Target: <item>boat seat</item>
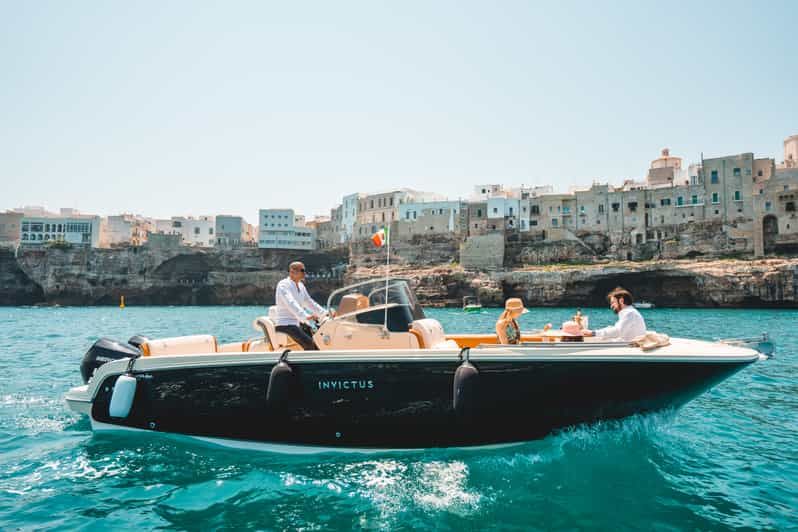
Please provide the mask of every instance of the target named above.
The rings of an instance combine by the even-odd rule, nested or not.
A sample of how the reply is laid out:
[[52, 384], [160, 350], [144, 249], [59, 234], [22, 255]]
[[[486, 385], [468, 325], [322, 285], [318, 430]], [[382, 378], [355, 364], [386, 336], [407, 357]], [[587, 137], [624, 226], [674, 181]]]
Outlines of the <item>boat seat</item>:
[[221, 344], [217, 346], [217, 352], [222, 353], [238, 353], [243, 352], [247, 350], [247, 342], [232, 342], [234, 343]]
[[256, 331], [263, 332], [267, 344], [275, 351], [287, 346], [289, 344], [293, 341], [284, 333], [277, 332], [275, 324], [269, 316], [260, 316], [254, 320], [253, 327]]
[[367, 308], [369, 307], [369, 301], [367, 297], [361, 294], [348, 294], [343, 296], [337, 310], [337, 314], [340, 315], [346, 314]]
[[211, 335], [194, 335], [192, 336], [187, 336], [150, 340], [141, 344], [141, 349], [143, 356], [172, 355], [197, 354], [214, 353], [218, 351], [217, 342], [215, 337]]
[[416, 336], [422, 349], [458, 349], [459, 347], [456, 341], [446, 339], [442, 326], [437, 320], [429, 318], [416, 320], [411, 323], [410, 332]]

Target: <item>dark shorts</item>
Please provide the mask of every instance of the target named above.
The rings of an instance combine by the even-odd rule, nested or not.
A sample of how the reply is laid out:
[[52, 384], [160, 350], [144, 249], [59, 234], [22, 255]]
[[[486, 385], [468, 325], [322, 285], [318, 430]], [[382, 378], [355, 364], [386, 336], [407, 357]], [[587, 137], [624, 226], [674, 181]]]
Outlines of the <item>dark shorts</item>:
[[318, 350], [311, 336], [304, 331], [299, 326], [293, 325], [284, 325], [275, 327], [276, 331], [286, 334], [299, 344], [305, 351]]

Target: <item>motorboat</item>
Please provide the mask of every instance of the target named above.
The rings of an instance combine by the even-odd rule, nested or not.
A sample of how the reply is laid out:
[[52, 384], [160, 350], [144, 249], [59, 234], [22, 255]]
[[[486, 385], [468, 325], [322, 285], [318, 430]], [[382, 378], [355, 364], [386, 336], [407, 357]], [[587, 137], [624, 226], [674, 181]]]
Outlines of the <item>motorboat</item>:
[[633, 304], [638, 309], [651, 309], [655, 308], [655, 304], [651, 302], [645, 301], [641, 301]]
[[484, 309], [476, 296], [465, 296], [463, 299], [463, 311], [468, 312], [478, 312]]
[[486, 446], [538, 439], [562, 427], [678, 407], [751, 364], [769, 357], [774, 348], [767, 338], [712, 342], [671, 337], [668, 344], [648, 351], [625, 342], [605, 342], [590, 338], [558, 336], [550, 331], [522, 332], [520, 344], [499, 345], [495, 334], [468, 334], [445, 331], [439, 322], [426, 316], [405, 279], [381, 279], [354, 284], [331, 293], [326, 305], [335, 315], [319, 325], [313, 336], [319, 351], [304, 351], [276, 329], [268, 314], [253, 320], [257, 335], [238, 342], [222, 344], [209, 334], [157, 339], [135, 336], [126, 343], [100, 338], [85, 355], [80, 368], [86, 384], [71, 389], [64, 398], [72, 410], [89, 415], [94, 431], [127, 430], [181, 434], [221, 445], [289, 452], [355, 451]]

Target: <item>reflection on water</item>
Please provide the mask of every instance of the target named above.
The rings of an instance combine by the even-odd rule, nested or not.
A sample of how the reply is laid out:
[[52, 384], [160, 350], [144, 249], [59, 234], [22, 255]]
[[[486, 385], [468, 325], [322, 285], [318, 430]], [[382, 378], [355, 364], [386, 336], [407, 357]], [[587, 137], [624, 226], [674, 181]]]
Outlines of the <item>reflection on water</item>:
[[[79, 380], [78, 364], [83, 352], [100, 334], [123, 339], [138, 332], [153, 336], [212, 331], [224, 342], [245, 338], [256, 308], [204, 308], [80, 309], [0, 309], [0, 369], [5, 377], [0, 383], [0, 528], [80, 527], [271, 528], [345, 529], [358, 528], [389, 529], [433, 526], [444, 529], [477, 528], [646, 528], [709, 529], [736, 527], [783, 529], [794, 525], [793, 509], [798, 507], [798, 434], [795, 353], [798, 341], [790, 337], [798, 312], [654, 309], [645, 313], [650, 327], [670, 334], [700, 337], [746, 336], [770, 329], [778, 347], [777, 358], [751, 367], [678, 411], [570, 428], [538, 441], [488, 450], [431, 450], [367, 455], [291, 456], [217, 448], [183, 438], [152, 434], [92, 435], [88, 421], [67, 411], [60, 397]], [[466, 316], [459, 311], [435, 309], [427, 311], [448, 329], [475, 332], [490, 329], [499, 312], [491, 310]], [[531, 329], [543, 323], [566, 321], [574, 309], [534, 309], [522, 319], [522, 328]], [[613, 316], [603, 309], [590, 311], [593, 326], [609, 323]], [[43, 322], [48, 324], [48, 338], [31, 341]]]

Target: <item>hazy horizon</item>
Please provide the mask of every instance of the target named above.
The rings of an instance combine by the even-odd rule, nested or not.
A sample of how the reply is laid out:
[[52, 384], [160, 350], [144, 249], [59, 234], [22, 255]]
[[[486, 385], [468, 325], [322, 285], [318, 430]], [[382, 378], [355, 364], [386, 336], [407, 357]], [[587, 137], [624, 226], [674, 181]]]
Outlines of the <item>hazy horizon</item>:
[[6, 79], [0, 86], [0, 179], [3, 191], [0, 210], [24, 206], [71, 207], [93, 214], [137, 213], [158, 218], [182, 215], [237, 214], [254, 223], [259, 208], [289, 207], [306, 216], [325, 215], [347, 194], [407, 187], [465, 199], [475, 184], [552, 185], [558, 192], [597, 181], [619, 185], [626, 179], [641, 179], [663, 146], [688, 164], [701, 158], [749, 152], [782, 161], [782, 139], [798, 132], [798, 115], [792, 105], [798, 76], [793, 59], [798, 3], [785, 1], [756, 4], [745, 2], [591, 4], [583, 1], [547, 5], [511, 1], [497, 6], [457, 1], [386, 3], [364, 2], [283, 4], [186, 2], [118, 4], [21, 3], [0, 0], [0, 60]]

